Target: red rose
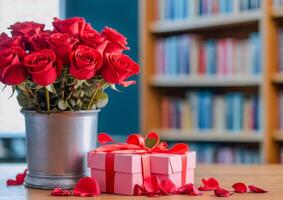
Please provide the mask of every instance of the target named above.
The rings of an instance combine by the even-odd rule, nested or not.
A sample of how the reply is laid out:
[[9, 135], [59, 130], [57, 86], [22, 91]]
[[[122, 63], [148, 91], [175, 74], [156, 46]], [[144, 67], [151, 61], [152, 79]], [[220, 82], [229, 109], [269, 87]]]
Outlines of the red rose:
[[1, 82], [8, 85], [16, 85], [21, 83], [26, 80], [27, 72], [25, 68], [22, 63], [23, 57], [24, 59], [25, 54], [24, 50], [19, 47], [12, 47], [6, 49], [0, 50], [0, 82]]
[[76, 17], [72, 17], [74, 18], [70, 18], [63, 20], [56, 18], [54, 18], [53, 25], [54, 29], [56, 32], [67, 33], [71, 35], [76, 36], [80, 35], [83, 31], [86, 25], [86, 20], [85, 22], [84, 18]]
[[18, 46], [19, 47], [23, 47], [22, 37], [20, 36], [12, 37], [12, 38], [7, 35], [6, 33], [2, 33], [0, 36], [0, 49], [2, 49], [12, 47]]
[[71, 61], [70, 68], [70, 73], [77, 79], [82, 80], [86, 80], [90, 79], [94, 77], [96, 73], [101, 67], [103, 59], [101, 54], [96, 50], [92, 48], [83, 45], [79, 45], [77, 49], [72, 52], [70, 56], [70, 63]]
[[109, 41], [109, 45], [108, 43], [106, 50], [104, 51], [107, 53], [117, 52], [115, 53], [122, 53], [123, 50], [129, 50], [129, 47], [125, 46], [127, 45], [127, 38], [125, 37], [120, 33], [114, 29], [107, 27], [105, 27], [102, 32], [101, 34], [105, 37], [105, 39]]
[[69, 55], [72, 51], [74, 46], [79, 40], [75, 38], [74, 38], [68, 34], [64, 33], [54, 33], [52, 34], [51, 34], [48, 40], [49, 45], [50, 43], [50, 48], [55, 52], [57, 56], [63, 64], [68, 64], [69, 62]]
[[127, 86], [135, 83], [135, 81], [125, 81], [131, 76], [139, 73], [139, 65], [132, 60], [127, 55], [116, 53], [107, 53], [106, 56], [106, 61], [105, 65], [102, 69], [102, 75], [105, 80], [110, 83], [115, 84], [120, 84], [126, 87]]
[[82, 44], [86, 45], [95, 49], [104, 42], [105, 39], [102, 37], [100, 33], [93, 29], [89, 30], [84, 30], [80, 36], [81, 42]]
[[47, 49], [49, 48], [49, 44], [48, 41], [47, 41], [50, 35], [50, 32], [45, 31], [43, 32], [39, 32], [41, 33], [26, 38], [29, 48], [34, 51], [38, 51], [43, 49]]
[[46, 86], [52, 83], [56, 80], [57, 76], [56, 63], [55, 64], [56, 58], [56, 57], [55, 53], [51, 50], [47, 49], [44, 49], [39, 51], [31, 53], [24, 58], [24, 64], [27, 68], [32, 77], [33, 82], [43, 86]]
[[18, 35], [25, 36], [31, 36], [35, 35], [39, 33], [44, 30], [45, 25], [43, 24], [36, 23], [31, 21], [29, 22], [30, 21], [26, 22], [18, 22], [10, 26], [11, 32], [13, 37], [14, 36], [20, 36]]

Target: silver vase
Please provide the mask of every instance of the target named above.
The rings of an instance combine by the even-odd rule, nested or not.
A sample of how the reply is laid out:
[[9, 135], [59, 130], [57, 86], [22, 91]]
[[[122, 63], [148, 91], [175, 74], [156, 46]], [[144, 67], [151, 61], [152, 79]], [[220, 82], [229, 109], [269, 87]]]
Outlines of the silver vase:
[[59, 113], [43, 114], [32, 111], [22, 111], [25, 117], [26, 131], [27, 156], [28, 172], [25, 181], [25, 185], [29, 187], [48, 189], [52, 189], [56, 187], [66, 188], [72, 188], [82, 176], [87, 175], [86, 156], [88, 151], [96, 147], [97, 129], [98, 114], [100, 110], [96, 110], [92, 111], [62, 112]]

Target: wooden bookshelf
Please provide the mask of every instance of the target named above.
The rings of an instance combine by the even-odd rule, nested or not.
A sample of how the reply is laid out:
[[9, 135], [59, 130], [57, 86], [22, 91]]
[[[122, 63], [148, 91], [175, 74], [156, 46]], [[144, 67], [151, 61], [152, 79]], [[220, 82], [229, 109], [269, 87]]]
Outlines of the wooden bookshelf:
[[283, 131], [275, 131], [273, 136], [276, 141], [283, 142]]
[[250, 12], [245, 12], [238, 14], [222, 14], [210, 17], [196, 17], [195, 19], [191, 20], [184, 20], [169, 22], [152, 22], [150, 25], [150, 29], [152, 33], [158, 34], [167, 33], [186, 32], [198, 30], [209, 30], [214, 29], [234, 26], [241, 25], [245, 24], [258, 23], [262, 16], [262, 15], [261, 11], [252, 11]]
[[[206, 17], [199, 17], [192, 20], [161, 22], [155, 21], [155, 16], [154, 1], [150, 0], [140, 0], [140, 59], [142, 64], [140, 105], [141, 117], [141, 131], [145, 133], [152, 130], [157, 130], [163, 139], [169, 141], [221, 142], [224, 143], [259, 143], [259, 151], [263, 163], [279, 163], [280, 159], [280, 152], [279, 147], [283, 137], [281, 134], [274, 134], [278, 128], [279, 109], [278, 104], [278, 90], [279, 84], [273, 83], [283, 83], [283, 75], [277, 73], [278, 66], [278, 28], [280, 27], [278, 22], [283, 18], [283, 8], [273, 8], [273, 4], [272, 0], [262, 0], [261, 9], [255, 11]], [[203, 34], [206, 36], [217, 34], [219, 29], [219, 35], [223, 34], [221, 29], [225, 29], [226, 36], [228, 31], [228, 37], [232, 37], [242, 31], [248, 31], [252, 32], [256, 30], [261, 33], [262, 63], [262, 72], [261, 76], [220, 77], [159, 77], [155, 76], [155, 42], [158, 38], [170, 35], [185, 33]], [[262, 129], [260, 133], [247, 132], [245, 131], [235, 134], [224, 132], [218, 134], [214, 131], [206, 134], [181, 130], [170, 130], [161, 128], [161, 102], [163, 95], [170, 95], [170, 92], [175, 92], [179, 88], [187, 88], [185, 87], [210, 88], [216, 89], [224, 87], [233, 90], [236, 86], [238, 91], [249, 92], [249, 87], [255, 87], [257, 93], [261, 99], [261, 113]], [[173, 87], [175, 89], [167, 90], [168, 89]]]
[[181, 77], [176, 78], [172, 77], [153, 77], [151, 81], [151, 85], [155, 87], [247, 87], [260, 86], [262, 82], [262, 77], [260, 76], [249, 76], [243, 75], [245, 76], [231, 77], [217, 77], [217, 79], [216, 80], [214, 76], [203, 76]]
[[178, 130], [173, 129], [165, 130], [161, 130], [163, 129], [159, 130], [155, 131], [161, 134], [161, 139], [168, 141], [177, 141], [198, 142], [221, 142], [242, 143], [258, 143], [262, 142], [263, 136], [262, 138], [262, 133], [258, 132], [254, 132], [254, 131], [242, 133], [243, 132], [224, 132], [213, 130], [209, 131], [205, 131], [197, 132], [199, 131]]
[[283, 16], [283, 7], [279, 8], [273, 8], [272, 11], [272, 17], [277, 18], [282, 18]]
[[277, 84], [283, 83], [283, 73], [274, 73], [272, 77], [272, 81], [275, 83], [279, 83]]

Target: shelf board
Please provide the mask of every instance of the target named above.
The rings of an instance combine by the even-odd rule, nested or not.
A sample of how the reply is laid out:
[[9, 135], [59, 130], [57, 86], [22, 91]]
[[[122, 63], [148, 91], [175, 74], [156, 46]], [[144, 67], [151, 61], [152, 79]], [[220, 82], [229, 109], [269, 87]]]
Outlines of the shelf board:
[[262, 13], [259, 9], [255, 11], [243, 12], [244, 13], [234, 14], [221, 14], [213, 16], [203, 16], [192, 19], [176, 21], [171, 21], [161, 22], [157, 21], [152, 23], [150, 29], [151, 32], [156, 34], [169, 33], [188, 31], [199, 30], [210, 29], [214, 29], [233, 26], [238, 25], [247, 24], [257, 22], [261, 19], [262, 15]]
[[281, 8], [273, 8], [272, 11], [272, 16], [275, 18], [283, 18], [283, 7], [279, 7]]
[[252, 131], [242, 132], [226, 132], [220, 131], [218, 132], [214, 130], [212, 131], [204, 131], [200, 132], [196, 131], [183, 130], [167, 129], [166, 130], [160, 129], [162, 130], [157, 130], [157, 133], [159, 133], [162, 140], [169, 141], [176, 141], [197, 142], [223, 142], [244, 143], [258, 143], [262, 142], [263, 137], [261, 132]]
[[283, 83], [283, 73], [275, 73], [274, 75], [273, 73], [272, 80], [275, 84], [276, 83]]
[[275, 131], [273, 135], [273, 138], [277, 141], [283, 142], [283, 131], [282, 130], [280, 131]]
[[262, 82], [262, 77], [260, 76], [248, 76], [242, 75], [244, 76], [225, 77], [217, 76], [199, 76], [177, 77], [162, 77], [158, 76], [154, 77], [151, 81], [151, 85], [155, 87], [244, 87], [259, 86]]
[[21, 132], [0, 132], [0, 139], [13, 138], [25, 138], [25, 133]]

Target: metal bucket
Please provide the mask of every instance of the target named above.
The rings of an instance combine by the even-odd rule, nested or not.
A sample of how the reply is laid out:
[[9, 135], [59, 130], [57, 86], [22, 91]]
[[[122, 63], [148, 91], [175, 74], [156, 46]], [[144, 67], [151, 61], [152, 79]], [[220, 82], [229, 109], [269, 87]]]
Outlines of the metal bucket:
[[48, 189], [52, 189], [56, 187], [66, 188], [72, 188], [82, 176], [87, 175], [86, 157], [88, 151], [96, 147], [97, 129], [98, 114], [100, 110], [95, 110], [93, 111], [87, 111], [65, 112], [46, 114], [42, 114], [32, 111], [22, 111], [25, 117], [26, 131], [27, 156], [28, 172], [25, 181], [25, 185], [29, 187]]

